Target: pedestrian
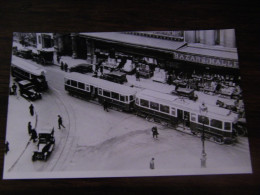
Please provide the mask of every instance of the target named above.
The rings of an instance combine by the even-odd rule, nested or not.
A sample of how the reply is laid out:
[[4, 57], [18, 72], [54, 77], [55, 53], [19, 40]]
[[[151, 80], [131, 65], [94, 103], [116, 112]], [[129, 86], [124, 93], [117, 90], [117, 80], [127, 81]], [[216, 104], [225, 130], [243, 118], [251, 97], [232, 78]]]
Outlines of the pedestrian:
[[108, 102], [105, 100], [104, 99], [103, 106], [104, 110], [108, 112]]
[[157, 139], [159, 134], [156, 126], [155, 126], [153, 127], [152, 128], [153, 138], [156, 138]]
[[59, 114], [58, 116], [58, 128], [61, 129], [61, 125], [64, 129], [66, 127], [63, 125], [62, 118]]
[[28, 122], [28, 134], [31, 135], [32, 129], [31, 122]]
[[29, 109], [31, 116], [34, 116], [34, 107], [32, 103], [29, 107]]
[[9, 143], [10, 142], [6, 141], [5, 146], [5, 154], [7, 154], [9, 150]]
[[66, 62], [64, 65], [64, 71], [67, 72], [68, 68], [68, 66]]
[[150, 169], [155, 169], [154, 158], [152, 158], [150, 162]]
[[33, 140], [33, 142], [36, 142], [37, 136], [38, 138], [37, 133], [35, 129], [32, 129], [31, 132], [31, 140]]
[[139, 70], [136, 70], [136, 81], [140, 81], [140, 75]]
[[18, 94], [17, 93], [17, 87], [15, 83], [14, 82], [12, 86], [13, 94], [14, 95]]

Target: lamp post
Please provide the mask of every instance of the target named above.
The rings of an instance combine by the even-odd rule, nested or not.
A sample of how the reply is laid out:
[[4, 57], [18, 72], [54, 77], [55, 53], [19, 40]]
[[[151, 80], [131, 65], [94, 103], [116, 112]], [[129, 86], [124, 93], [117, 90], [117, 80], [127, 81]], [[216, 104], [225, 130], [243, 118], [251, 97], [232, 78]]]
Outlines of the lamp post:
[[204, 102], [203, 101], [201, 107], [200, 105], [200, 110], [202, 122], [203, 126], [201, 139], [202, 143], [202, 147], [201, 160], [200, 158], [201, 162], [201, 168], [206, 168], [206, 157], [207, 155], [205, 151], [205, 125], [206, 115], [208, 111], [208, 108], [206, 107]]
[[207, 155], [205, 151], [205, 131], [204, 133], [205, 129], [204, 130], [205, 125], [204, 127], [205, 121], [205, 116], [202, 116], [203, 123], [202, 136], [201, 135], [202, 146], [201, 161], [201, 168], [206, 168], [206, 157]]

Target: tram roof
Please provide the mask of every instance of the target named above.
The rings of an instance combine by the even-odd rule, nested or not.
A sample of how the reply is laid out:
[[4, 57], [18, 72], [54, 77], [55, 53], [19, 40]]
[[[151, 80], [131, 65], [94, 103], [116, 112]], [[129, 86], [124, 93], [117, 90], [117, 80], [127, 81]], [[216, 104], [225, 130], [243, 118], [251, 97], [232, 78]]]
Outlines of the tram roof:
[[[137, 94], [137, 97], [147, 99], [145, 100], [153, 101], [157, 103], [164, 104], [182, 109], [185, 111], [194, 112], [197, 114], [200, 113], [200, 103], [196, 102], [194, 102], [191, 100], [186, 99], [184, 100], [179, 97], [174, 95], [161, 93], [153, 90], [146, 89]], [[214, 106], [208, 105], [206, 105], [208, 109], [206, 116], [212, 118], [212, 117], [217, 119], [229, 121], [229, 120], [233, 121], [237, 118], [237, 114], [235, 114], [226, 109]]]
[[12, 56], [12, 60], [11, 62], [12, 66], [18, 67], [19, 68], [29, 73], [39, 76], [44, 75], [46, 72], [46, 70], [42, 68], [40, 68], [23, 60], [24, 59], [21, 59], [15, 56]]
[[110, 91], [119, 93], [125, 95], [135, 95], [137, 91], [136, 89], [125, 85], [123, 85], [109, 81], [87, 75], [74, 72], [70, 73], [65, 74], [65, 78], [73, 80], [87, 84], [104, 89]]

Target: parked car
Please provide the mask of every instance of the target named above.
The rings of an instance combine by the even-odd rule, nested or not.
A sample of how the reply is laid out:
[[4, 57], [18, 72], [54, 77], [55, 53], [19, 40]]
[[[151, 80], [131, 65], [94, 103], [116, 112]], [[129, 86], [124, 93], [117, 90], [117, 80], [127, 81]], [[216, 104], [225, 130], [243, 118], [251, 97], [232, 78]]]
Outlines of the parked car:
[[53, 62], [53, 51], [39, 50], [37, 50], [37, 53], [32, 53], [32, 57], [33, 61], [38, 62], [36, 63], [44, 65], [48, 64], [52, 64]]
[[189, 98], [188, 99], [196, 101], [198, 98], [198, 96], [193, 92], [196, 90], [192, 89], [184, 88], [180, 87], [176, 87], [176, 89], [174, 91], [170, 92], [174, 95], [185, 97]]
[[17, 47], [13, 47], [13, 54], [20, 57], [27, 59], [32, 59], [32, 50], [25, 48], [21, 49], [17, 49]]
[[111, 81], [116, 83], [123, 84], [125, 82], [127, 82], [126, 74], [121, 72], [112, 72], [108, 73], [105, 73], [103, 76], [99, 77], [105, 80]]
[[70, 68], [70, 72], [76, 72], [84, 74], [86, 73], [90, 73], [94, 72], [92, 70], [92, 65], [88, 64], [81, 64], [74, 66]]
[[27, 80], [20, 80], [22, 81], [18, 81], [19, 88], [20, 94], [23, 97], [32, 101], [39, 99], [43, 98], [42, 97], [41, 93], [36, 92], [35, 89], [35, 85], [29, 81]]
[[41, 160], [47, 161], [47, 160], [51, 154], [54, 149], [55, 143], [54, 132], [54, 128], [49, 128], [47, 129], [43, 129], [39, 132], [38, 137], [38, 145], [37, 143], [38, 150], [33, 152], [32, 161]]

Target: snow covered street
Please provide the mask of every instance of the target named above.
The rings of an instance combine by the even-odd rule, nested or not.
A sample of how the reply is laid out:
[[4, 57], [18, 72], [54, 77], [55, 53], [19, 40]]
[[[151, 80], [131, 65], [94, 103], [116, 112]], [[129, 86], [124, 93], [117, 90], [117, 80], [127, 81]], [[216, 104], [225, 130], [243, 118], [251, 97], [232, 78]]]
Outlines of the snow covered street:
[[[37, 132], [46, 127], [55, 129], [54, 135], [56, 141], [54, 150], [47, 162], [41, 161], [32, 162], [32, 152], [37, 150], [36, 143], [28, 142], [30, 138], [27, 131], [27, 124], [30, 120], [35, 124], [36, 118], [29, 115], [29, 102], [19, 95], [9, 97], [8, 118], [6, 139], [10, 144], [10, 150], [5, 157], [4, 170], [4, 178], [57, 177], [63, 174], [70, 177], [92, 177], [133, 175], [137, 176], [156, 175], [180, 175], [203, 174], [242, 173], [252, 173], [248, 141], [246, 137], [238, 137], [238, 143], [231, 145], [219, 145], [209, 141], [205, 142], [207, 157], [207, 168], [201, 168], [200, 162], [202, 147], [202, 143], [200, 138], [170, 128], [166, 126], [148, 121], [131, 113], [127, 113], [110, 109], [107, 113], [98, 102], [87, 101], [69, 95], [64, 89], [64, 76], [65, 72], [60, 70], [58, 66], [45, 66], [47, 81], [50, 89], [42, 94], [42, 99], [32, 102], [38, 115], [36, 128]], [[143, 79], [139, 82], [132, 76], [128, 76], [128, 82], [132, 85], [141, 87], [145, 86], [169, 92], [175, 89], [173, 85], [162, 84]], [[217, 99], [232, 103], [232, 99], [223, 99], [217, 96], [210, 96], [200, 92], [196, 92], [199, 97], [199, 101], [203, 101], [214, 106]], [[159, 138], [153, 139], [151, 129], [154, 125], [158, 126]], [[57, 115], [62, 115], [64, 128], [58, 130]], [[149, 170], [149, 161], [155, 157], [155, 170]], [[34, 62], [26, 60], [36, 66], [43, 67]]]

